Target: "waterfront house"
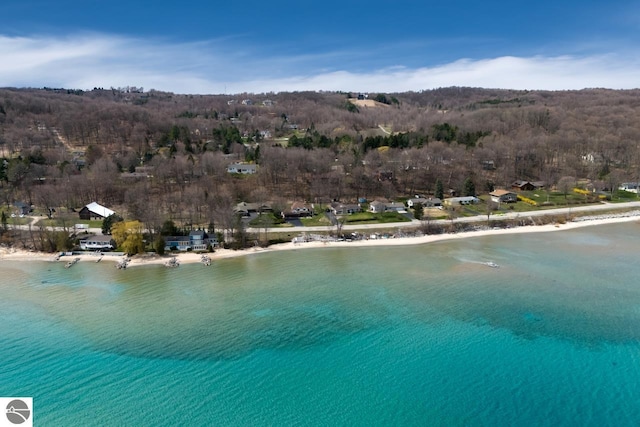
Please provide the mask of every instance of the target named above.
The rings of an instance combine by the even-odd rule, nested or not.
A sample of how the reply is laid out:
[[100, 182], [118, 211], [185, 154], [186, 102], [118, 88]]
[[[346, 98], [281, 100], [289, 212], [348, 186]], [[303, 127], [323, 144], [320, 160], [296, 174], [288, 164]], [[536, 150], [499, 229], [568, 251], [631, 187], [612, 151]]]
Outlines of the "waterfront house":
[[165, 244], [165, 251], [169, 251], [173, 250], [178, 251], [205, 251], [208, 249], [209, 245], [214, 248], [218, 246], [218, 242], [217, 237], [208, 235], [204, 230], [193, 230], [186, 236], [164, 236]]
[[83, 250], [98, 250], [100, 251], [111, 250], [115, 248], [115, 242], [111, 236], [105, 235], [95, 235], [89, 236], [80, 240], [80, 248]]

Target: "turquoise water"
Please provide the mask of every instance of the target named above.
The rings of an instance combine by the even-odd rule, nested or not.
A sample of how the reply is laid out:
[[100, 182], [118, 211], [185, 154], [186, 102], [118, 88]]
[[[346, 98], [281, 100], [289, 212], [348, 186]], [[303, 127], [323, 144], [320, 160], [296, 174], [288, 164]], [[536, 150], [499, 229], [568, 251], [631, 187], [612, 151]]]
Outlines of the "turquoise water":
[[[175, 270], [154, 265], [117, 271], [110, 263], [80, 263], [68, 270], [61, 264], [0, 262], [2, 298], [0, 302], [0, 396], [33, 396], [35, 425], [161, 426], [166, 425], [419, 425], [468, 426], [521, 425], [550, 426], [567, 425], [620, 426], [640, 424], [640, 256], [637, 252], [640, 224], [628, 223], [560, 232], [478, 238], [407, 247], [325, 248], [261, 254], [216, 261], [212, 267], [186, 264]], [[497, 262], [501, 268], [488, 268], [487, 261]]]

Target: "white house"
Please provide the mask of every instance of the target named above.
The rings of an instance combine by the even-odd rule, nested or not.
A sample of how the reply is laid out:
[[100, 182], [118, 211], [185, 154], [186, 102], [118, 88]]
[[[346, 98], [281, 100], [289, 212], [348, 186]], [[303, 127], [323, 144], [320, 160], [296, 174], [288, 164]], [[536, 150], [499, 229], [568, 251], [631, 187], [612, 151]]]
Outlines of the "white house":
[[413, 208], [414, 205], [420, 203], [424, 208], [437, 207], [442, 205], [441, 199], [434, 197], [427, 198], [421, 197], [414, 198], [408, 199], [406, 203], [409, 208]]
[[480, 201], [477, 197], [471, 196], [467, 196], [463, 197], [456, 197], [446, 198], [443, 203], [446, 205], [451, 206], [467, 205], [480, 203], [478, 202]]
[[246, 174], [255, 174], [257, 171], [257, 164], [234, 163], [229, 165], [227, 169], [227, 173]]
[[640, 184], [636, 182], [629, 182], [625, 183], [622, 183], [619, 188], [619, 190], [635, 193], [636, 193], [637, 195]]
[[83, 250], [112, 250], [114, 247], [114, 242], [112, 237], [107, 235], [94, 235], [80, 241], [80, 248]]

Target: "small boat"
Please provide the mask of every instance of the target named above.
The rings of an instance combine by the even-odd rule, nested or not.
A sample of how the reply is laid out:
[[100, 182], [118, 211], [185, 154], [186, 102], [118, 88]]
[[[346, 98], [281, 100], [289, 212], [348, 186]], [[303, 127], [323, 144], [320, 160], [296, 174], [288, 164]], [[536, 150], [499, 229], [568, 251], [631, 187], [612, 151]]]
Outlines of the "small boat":
[[493, 268], [499, 268], [499, 265], [495, 263], [490, 261], [491, 262], [487, 262], [486, 265]]

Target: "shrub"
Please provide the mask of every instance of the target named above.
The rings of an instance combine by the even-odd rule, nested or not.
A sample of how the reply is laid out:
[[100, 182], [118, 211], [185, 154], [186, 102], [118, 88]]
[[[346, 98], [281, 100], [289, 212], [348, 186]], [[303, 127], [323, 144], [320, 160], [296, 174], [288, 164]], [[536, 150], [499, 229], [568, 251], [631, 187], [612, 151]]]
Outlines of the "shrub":
[[533, 206], [538, 206], [538, 203], [534, 200], [518, 194], [518, 197], [517, 195], [518, 200], [522, 201]]

